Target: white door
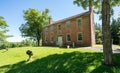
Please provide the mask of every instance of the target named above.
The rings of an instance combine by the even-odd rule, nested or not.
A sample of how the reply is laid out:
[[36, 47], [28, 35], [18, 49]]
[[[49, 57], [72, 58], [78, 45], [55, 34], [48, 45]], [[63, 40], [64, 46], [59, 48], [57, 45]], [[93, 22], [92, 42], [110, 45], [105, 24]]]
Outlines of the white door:
[[61, 47], [63, 45], [62, 36], [58, 36], [58, 38], [57, 45]]

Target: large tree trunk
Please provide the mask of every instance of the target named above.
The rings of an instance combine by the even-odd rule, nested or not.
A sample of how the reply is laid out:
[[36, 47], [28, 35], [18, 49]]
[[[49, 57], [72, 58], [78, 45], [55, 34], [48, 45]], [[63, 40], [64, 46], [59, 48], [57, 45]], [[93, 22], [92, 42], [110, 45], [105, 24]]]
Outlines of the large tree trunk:
[[111, 37], [110, 28], [110, 0], [103, 0], [102, 5], [102, 26], [103, 40], [103, 47], [104, 59], [104, 63], [107, 65], [113, 65], [114, 64], [113, 62], [113, 58], [112, 54], [113, 56], [112, 49]]

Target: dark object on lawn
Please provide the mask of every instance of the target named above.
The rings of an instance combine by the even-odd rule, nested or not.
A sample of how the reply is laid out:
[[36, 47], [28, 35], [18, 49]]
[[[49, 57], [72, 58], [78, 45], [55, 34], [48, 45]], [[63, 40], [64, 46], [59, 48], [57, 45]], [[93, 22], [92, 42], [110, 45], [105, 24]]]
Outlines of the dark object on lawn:
[[32, 59], [33, 54], [31, 50], [27, 50], [26, 53], [29, 57], [27, 61], [33, 60]]

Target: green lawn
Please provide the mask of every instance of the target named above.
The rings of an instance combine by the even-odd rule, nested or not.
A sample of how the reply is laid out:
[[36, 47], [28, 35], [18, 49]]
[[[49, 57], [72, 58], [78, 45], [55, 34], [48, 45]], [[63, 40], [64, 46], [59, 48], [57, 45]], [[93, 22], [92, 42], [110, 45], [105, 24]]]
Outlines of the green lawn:
[[[89, 50], [75, 49], [69, 49], [53, 47], [24, 47], [22, 48], [17, 48], [9, 49], [8, 51], [2, 50], [0, 50], [0, 73], [120, 73], [120, 54], [114, 54], [114, 59], [117, 66], [114, 67], [106, 66], [102, 64], [103, 60], [103, 54], [101, 53], [94, 52]], [[32, 50], [34, 55], [33, 56], [33, 60], [29, 62], [26, 61], [28, 57], [26, 54], [26, 50], [28, 50], [28, 49]]]

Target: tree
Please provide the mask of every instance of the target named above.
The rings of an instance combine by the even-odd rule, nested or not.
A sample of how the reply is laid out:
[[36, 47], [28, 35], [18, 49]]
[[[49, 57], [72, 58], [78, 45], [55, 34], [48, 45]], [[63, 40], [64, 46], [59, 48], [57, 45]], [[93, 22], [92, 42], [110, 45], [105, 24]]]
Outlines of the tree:
[[9, 37], [10, 36], [6, 35], [7, 30], [8, 32], [7, 28], [8, 26], [6, 22], [2, 16], [0, 16], [0, 42], [5, 42], [7, 40], [5, 39]]
[[[110, 16], [112, 13], [112, 7], [115, 6], [120, 5], [120, 1], [118, 0], [74, 0], [74, 4], [77, 4], [78, 6], [82, 6], [85, 10], [88, 6], [89, 8], [94, 7], [98, 12], [99, 14], [101, 11], [102, 17], [102, 27], [103, 41], [103, 47], [104, 59], [104, 63], [107, 65], [113, 65], [114, 64], [113, 60], [113, 56], [111, 55], [113, 55], [112, 50], [111, 38], [110, 27]], [[102, 8], [101, 6], [102, 4]]]
[[96, 44], [102, 44], [102, 28], [100, 24], [99, 23], [95, 23], [95, 32]]
[[119, 35], [120, 29], [120, 23], [119, 25], [120, 21], [120, 18], [116, 18], [118, 19], [113, 19], [111, 25], [111, 33], [113, 41], [113, 44], [119, 44], [120, 40], [119, 41], [120, 37], [119, 39], [120, 33]]
[[26, 22], [24, 23], [26, 24], [22, 24], [19, 29], [20, 29], [20, 30], [22, 34], [22, 36], [26, 37], [30, 37], [31, 38], [36, 39], [38, 44], [36, 45], [40, 46], [40, 41], [42, 34], [42, 29], [44, 25], [46, 25], [47, 22], [49, 17], [48, 15], [49, 11], [48, 9], [45, 9], [45, 11], [41, 12], [35, 9], [29, 9], [25, 11], [24, 12], [24, 18]]

